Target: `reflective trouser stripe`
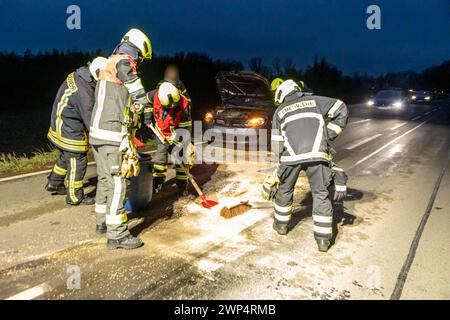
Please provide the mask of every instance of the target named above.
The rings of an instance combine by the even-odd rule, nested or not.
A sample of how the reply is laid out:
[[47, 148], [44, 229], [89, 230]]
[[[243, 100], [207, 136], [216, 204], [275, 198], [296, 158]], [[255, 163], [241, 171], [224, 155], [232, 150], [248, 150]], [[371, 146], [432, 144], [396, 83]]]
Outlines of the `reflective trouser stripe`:
[[107, 209], [107, 205], [105, 204], [97, 204], [96, 202], [95, 207], [95, 212], [98, 213], [106, 213]]
[[274, 216], [276, 221], [283, 223], [287, 223], [291, 220], [292, 205], [284, 206], [277, 205], [275, 202], [274, 206], [275, 210], [275, 214]]
[[54, 173], [61, 176], [65, 176], [67, 173], [67, 169], [62, 168], [60, 167], [56, 164], [55, 163], [53, 170]]
[[313, 229], [314, 233], [321, 234], [319, 235], [324, 235], [328, 237], [332, 235], [332, 227], [323, 227], [315, 225], [314, 224]]
[[280, 213], [290, 213], [292, 210], [292, 205], [284, 206], [277, 205], [275, 202], [274, 206], [276, 211]]
[[321, 215], [313, 214], [313, 219], [314, 223], [313, 230], [315, 235], [320, 238], [331, 238], [332, 234], [332, 225], [333, 217], [331, 216], [325, 216]]
[[124, 223], [127, 221], [127, 216], [125, 212], [121, 213], [117, 213], [119, 206], [119, 202], [122, 197], [123, 188], [122, 177], [119, 175], [113, 175], [114, 185], [114, 191], [109, 212], [109, 214], [106, 214], [106, 223], [110, 225], [116, 225]]
[[77, 160], [75, 157], [71, 157], [73, 158], [70, 158], [70, 173], [68, 178], [69, 196], [71, 200], [74, 203], [76, 203], [80, 200], [76, 197], [75, 190], [75, 184], [77, 165]]
[[274, 216], [276, 221], [284, 223], [288, 223], [289, 222], [291, 218], [291, 214], [290, 213], [288, 214], [284, 213], [286, 214], [280, 214], [276, 212], [275, 211], [275, 215]]
[[333, 220], [332, 216], [327, 216], [313, 215], [313, 218], [314, 222], [322, 223], [326, 223], [331, 224], [332, 222], [332, 218]]
[[165, 165], [154, 164], [153, 167], [153, 177], [157, 177], [164, 178], [166, 177], [167, 166]]
[[180, 180], [184, 181], [188, 180], [188, 177], [185, 172], [182, 168], [177, 166], [175, 169], [176, 171], [176, 180]]

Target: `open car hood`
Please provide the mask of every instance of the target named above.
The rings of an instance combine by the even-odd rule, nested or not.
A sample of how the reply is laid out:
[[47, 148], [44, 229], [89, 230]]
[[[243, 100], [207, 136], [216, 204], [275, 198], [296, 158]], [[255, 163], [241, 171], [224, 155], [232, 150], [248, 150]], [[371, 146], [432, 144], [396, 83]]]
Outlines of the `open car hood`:
[[216, 77], [216, 81], [221, 98], [224, 103], [236, 98], [240, 100], [248, 98], [253, 99], [272, 101], [272, 93], [269, 87], [269, 84], [266, 78], [255, 72], [245, 71], [238, 72], [233, 71], [229, 72], [220, 72]]

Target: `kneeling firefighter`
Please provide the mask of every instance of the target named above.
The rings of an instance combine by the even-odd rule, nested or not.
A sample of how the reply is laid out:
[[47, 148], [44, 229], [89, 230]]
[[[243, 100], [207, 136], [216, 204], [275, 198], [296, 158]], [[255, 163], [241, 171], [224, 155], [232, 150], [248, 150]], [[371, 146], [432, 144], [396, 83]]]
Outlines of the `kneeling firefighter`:
[[[159, 136], [162, 136], [165, 142], [161, 141], [163, 139], [157, 139], [158, 144], [156, 154], [153, 160], [153, 174], [154, 192], [159, 192], [161, 189], [166, 177], [168, 157], [168, 154], [174, 151], [174, 147], [181, 144], [186, 151], [184, 163], [193, 164], [193, 148], [191, 142], [191, 133], [192, 125], [190, 100], [183, 95], [177, 87], [170, 82], [163, 82], [156, 91], [150, 93], [148, 99], [153, 101], [153, 120], [148, 116], [145, 121], [148, 126], [159, 132]], [[187, 183], [188, 177], [185, 171], [188, 167], [182, 168], [180, 163], [175, 165], [176, 173], [176, 183], [179, 190], [185, 195], [187, 192]], [[155, 121], [155, 127], [151, 122]], [[179, 129], [185, 129], [181, 132]]]
[[146, 102], [145, 90], [138, 75], [138, 63], [146, 59], [151, 59], [152, 55], [151, 41], [141, 30], [131, 29], [126, 33], [109, 58], [106, 67], [99, 73], [99, 79], [96, 89], [96, 99], [90, 127], [90, 142], [93, 147], [94, 155], [97, 165], [98, 182], [95, 203], [95, 209], [97, 221], [97, 233], [107, 233], [107, 246], [112, 249], [119, 248], [131, 249], [139, 247], [143, 244], [140, 239], [131, 235], [127, 225], [127, 216], [124, 206], [124, 201], [127, 194], [128, 178], [135, 176], [139, 173], [139, 163], [132, 137], [133, 127], [138, 122], [136, 116], [140, 114]]
[[50, 126], [47, 137], [59, 151], [59, 157], [53, 168], [51, 173], [48, 178], [48, 183], [45, 188], [47, 191], [63, 195], [66, 194], [66, 204], [75, 205], [81, 204], [90, 205], [94, 204], [94, 199], [84, 196], [83, 187], [83, 179], [85, 175], [87, 167], [87, 154], [89, 147], [87, 135], [95, 100], [95, 88], [98, 77], [99, 71], [105, 67], [107, 59], [103, 57], [97, 57], [87, 66], [82, 67], [69, 74], [64, 82], [59, 89], [52, 109]]
[[[335, 139], [346, 126], [348, 118], [348, 109], [342, 101], [326, 97], [311, 95], [306, 95], [300, 91], [298, 84], [291, 80], [286, 80], [278, 87], [275, 93], [275, 103], [279, 106], [274, 114], [272, 126], [272, 149], [279, 158], [278, 167], [270, 181], [266, 181], [263, 187], [268, 198], [274, 197], [275, 203], [274, 229], [281, 235], [287, 234], [292, 211], [294, 190], [299, 174], [302, 170], [306, 171], [312, 192], [313, 204], [314, 235], [320, 251], [326, 252], [331, 244], [333, 213], [329, 190], [333, 177], [330, 150], [328, 142]], [[344, 184], [334, 196], [343, 197], [343, 189], [346, 181], [342, 181], [340, 171], [336, 171], [340, 185]], [[328, 119], [328, 125], [324, 119]]]

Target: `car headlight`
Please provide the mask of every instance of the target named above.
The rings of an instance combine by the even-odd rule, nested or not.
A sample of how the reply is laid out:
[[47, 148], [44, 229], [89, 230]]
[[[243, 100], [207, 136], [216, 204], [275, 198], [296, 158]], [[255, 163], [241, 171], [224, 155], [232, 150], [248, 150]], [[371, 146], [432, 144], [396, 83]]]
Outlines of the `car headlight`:
[[430, 100], [431, 98], [432, 97], [429, 96], [425, 97], [425, 100]]
[[211, 112], [207, 112], [204, 117], [204, 122], [208, 124], [210, 124], [214, 122], [214, 116]]
[[413, 99], [411, 100], [416, 100], [418, 98], [415, 96], [410, 97]]
[[402, 107], [403, 103], [401, 102], [397, 102], [393, 103], [393, 106], [397, 108], [398, 108]]
[[369, 100], [367, 103], [368, 106], [373, 106], [374, 105], [374, 101], [373, 100]]
[[266, 123], [266, 119], [262, 117], [252, 117], [247, 120], [245, 124], [246, 127], [255, 128], [263, 126]]

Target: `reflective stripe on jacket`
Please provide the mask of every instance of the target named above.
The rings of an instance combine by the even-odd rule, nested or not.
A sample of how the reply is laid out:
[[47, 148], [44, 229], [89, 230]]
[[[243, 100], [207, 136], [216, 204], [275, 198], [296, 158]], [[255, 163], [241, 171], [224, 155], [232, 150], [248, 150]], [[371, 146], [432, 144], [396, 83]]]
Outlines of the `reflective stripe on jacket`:
[[57, 147], [66, 151], [82, 153], [87, 152], [89, 147], [87, 136], [87, 129], [89, 125], [95, 99], [94, 94], [94, 81], [86, 67], [82, 67], [75, 72], [71, 73], [60, 87], [54, 102], [51, 117], [50, 126], [47, 137]]
[[346, 126], [348, 118], [348, 111], [346, 105], [340, 100], [326, 97], [311, 95], [305, 95], [301, 93], [295, 93], [286, 97], [285, 101], [277, 109], [274, 115], [272, 125], [272, 149], [279, 157], [280, 163], [297, 164], [309, 162], [324, 161], [330, 161], [328, 141], [336, 138]]

